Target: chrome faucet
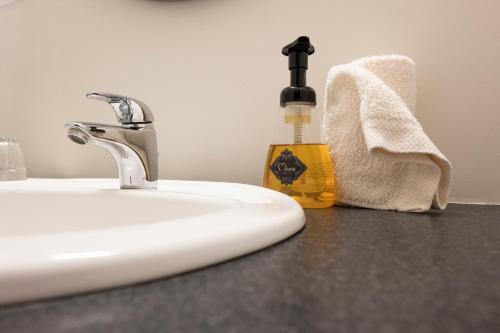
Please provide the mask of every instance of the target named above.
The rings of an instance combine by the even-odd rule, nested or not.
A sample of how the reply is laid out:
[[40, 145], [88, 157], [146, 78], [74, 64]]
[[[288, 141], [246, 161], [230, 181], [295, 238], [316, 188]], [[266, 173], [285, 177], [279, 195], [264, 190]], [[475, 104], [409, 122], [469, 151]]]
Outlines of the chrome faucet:
[[141, 101], [128, 97], [104, 93], [88, 93], [87, 98], [108, 102], [113, 109], [120, 125], [112, 125], [84, 122], [70, 122], [66, 124], [69, 139], [79, 144], [91, 144], [105, 149], [113, 156], [118, 168], [121, 189], [132, 189], [156, 188], [158, 177], [158, 155], [156, 133], [153, 124], [154, 119], [151, 110]]

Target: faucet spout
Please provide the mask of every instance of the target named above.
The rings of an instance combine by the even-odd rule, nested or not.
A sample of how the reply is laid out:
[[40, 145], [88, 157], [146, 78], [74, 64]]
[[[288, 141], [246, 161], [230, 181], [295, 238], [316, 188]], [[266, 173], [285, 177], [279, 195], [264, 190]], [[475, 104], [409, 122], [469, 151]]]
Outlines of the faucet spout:
[[81, 122], [75, 121], [66, 124], [69, 139], [76, 143], [83, 145], [87, 143], [104, 149], [110, 153], [115, 160], [118, 170], [120, 181], [120, 187], [123, 189], [148, 189], [157, 187], [158, 173], [158, 155], [156, 133], [152, 122], [128, 123], [119, 125], [110, 125], [87, 122]]

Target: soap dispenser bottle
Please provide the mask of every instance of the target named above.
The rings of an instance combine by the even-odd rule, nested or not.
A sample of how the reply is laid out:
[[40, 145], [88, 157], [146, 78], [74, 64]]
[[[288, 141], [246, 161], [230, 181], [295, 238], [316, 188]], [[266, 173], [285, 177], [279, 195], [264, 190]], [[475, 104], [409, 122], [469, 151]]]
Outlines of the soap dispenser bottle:
[[270, 145], [265, 166], [263, 186], [278, 191], [293, 197], [303, 208], [325, 208], [333, 205], [335, 198], [335, 181], [334, 172], [328, 146], [319, 142], [319, 119], [314, 109], [316, 102], [316, 95], [314, 89], [306, 85], [306, 71], [308, 67], [308, 56], [314, 53], [314, 48], [311, 44], [308, 37], [302, 36], [283, 48], [282, 52], [288, 59], [290, 74], [290, 86], [283, 89], [280, 96], [281, 116], [280, 123], [275, 132], [274, 144]]

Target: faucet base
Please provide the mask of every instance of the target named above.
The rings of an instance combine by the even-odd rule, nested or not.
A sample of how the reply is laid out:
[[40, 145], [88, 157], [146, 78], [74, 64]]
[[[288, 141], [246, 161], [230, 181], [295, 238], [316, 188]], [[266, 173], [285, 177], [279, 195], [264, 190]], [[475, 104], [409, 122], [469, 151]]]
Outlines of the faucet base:
[[136, 184], [125, 184], [121, 183], [120, 186], [121, 189], [157, 189], [158, 187], [158, 182], [156, 181], [144, 181], [143, 183], [138, 185]]

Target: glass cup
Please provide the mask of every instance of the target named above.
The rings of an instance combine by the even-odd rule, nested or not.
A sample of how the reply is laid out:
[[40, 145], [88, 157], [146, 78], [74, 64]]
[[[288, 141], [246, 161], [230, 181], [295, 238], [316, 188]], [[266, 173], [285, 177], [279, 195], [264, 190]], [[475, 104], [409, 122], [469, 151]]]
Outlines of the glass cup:
[[24, 157], [20, 146], [16, 139], [11, 137], [0, 137], [0, 181], [24, 180], [27, 178], [26, 174], [26, 170], [24, 161]]

